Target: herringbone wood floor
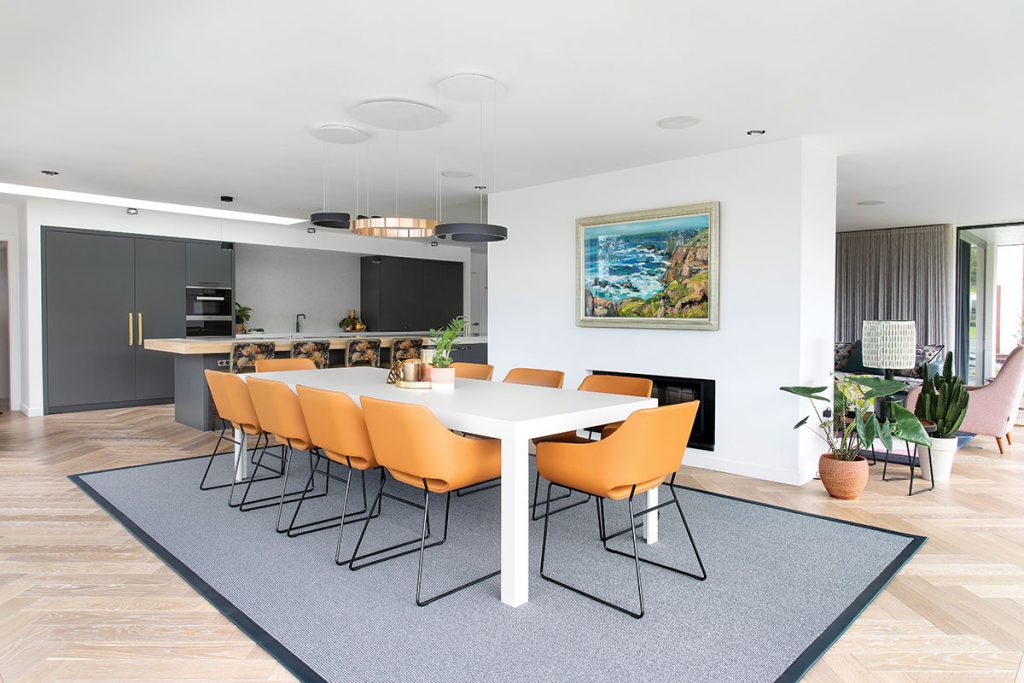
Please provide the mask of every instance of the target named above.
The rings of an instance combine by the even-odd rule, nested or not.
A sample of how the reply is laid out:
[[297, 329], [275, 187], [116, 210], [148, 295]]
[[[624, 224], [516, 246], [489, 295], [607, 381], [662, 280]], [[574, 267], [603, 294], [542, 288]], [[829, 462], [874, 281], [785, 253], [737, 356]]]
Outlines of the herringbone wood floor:
[[[49, 416], [30, 420], [17, 414], [0, 416], [0, 673], [4, 681], [215, 680], [231, 681], [288, 680], [291, 676], [69, 482], [67, 474], [174, 458], [209, 451], [213, 438], [174, 423], [170, 406]], [[959, 454], [951, 487], [908, 499], [904, 483], [883, 483], [876, 467], [864, 496], [848, 503], [829, 499], [816, 481], [798, 488], [683, 467], [684, 483], [736, 496], [930, 536], [928, 544], [811, 671], [808, 681], [1020, 681], [1024, 634], [1024, 446], [1013, 447], [1001, 458], [987, 442], [984, 449], [970, 448]]]

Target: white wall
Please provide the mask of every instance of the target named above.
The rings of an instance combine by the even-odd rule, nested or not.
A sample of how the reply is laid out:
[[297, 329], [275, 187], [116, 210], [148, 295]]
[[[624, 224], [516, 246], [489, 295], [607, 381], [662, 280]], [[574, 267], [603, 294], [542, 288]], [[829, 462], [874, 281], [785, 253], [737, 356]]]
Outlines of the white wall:
[[21, 365], [20, 407], [27, 415], [41, 415], [44, 407], [42, 374], [43, 362], [41, 282], [41, 226], [52, 226], [197, 239], [230, 241], [235, 243], [304, 248], [457, 261], [464, 263], [464, 311], [468, 316], [470, 308], [470, 252], [468, 248], [443, 245], [431, 247], [426, 242], [364, 237], [319, 228], [316, 234], [306, 233], [307, 224], [283, 226], [141, 210], [137, 216], [129, 216], [123, 208], [67, 201], [27, 198], [18, 223], [20, 283]]
[[10, 397], [10, 349], [9, 326], [9, 275], [8, 270], [9, 250], [6, 242], [0, 242], [0, 401], [7, 402]]
[[487, 308], [488, 304], [487, 291], [487, 266], [488, 260], [486, 251], [473, 251], [471, 257], [471, 300], [472, 308], [470, 318], [470, 326], [469, 333], [473, 335], [487, 335]]
[[20, 284], [19, 257], [20, 244], [19, 227], [21, 207], [17, 201], [12, 199], [6, 200], [0, 198], [0, 241], [4, 242], [7, 248], [7, 279], [6, 303], [8, 319], [7, 334], [4, 346], [7, 359], [7, 373], [6, 382], [3, 393], [10, 398], [11, 410], [19, 409], [21, 389], [21, 329], [19, 323], [19, 312], [21, 308], [20, 296], [21, 288]]
[[[832, 365], [835, 207], [835, 157], [800, 140], [790, 140], [495, 194], [490, 197], [489, 221], [509, 227], [510, 240], [490, 246], [488, 304], [489, 354], [498, 378], [513, 366], [562, 368], [567, 373], [566, 386], [575, 386], [591, 368], [715, 379], [717, 395], [716, 451], [690, 449], [685, 463], [788, 483], [803, 483], [812, 477], [821, 446], [796, 434], [791, 427], [806, 412], [803, 403], [778, 391], [782, 385], [826, 383]], [[709, 201], [720, 201], [721, 306], [719, 331], [639, 330], [577, 327], [575, 323], [575, 220], [581, 217]]]
[[307, 316], [302, 322], [302, 330], [309, 333], [338, 332], [338, 324], [351, 308], [360, 309], [360, 255], [343, 252], [235, 244], [235, 295], [237, 301], [253, 309], [250, 328], [262, 328], [268, 332], [293, 332], [297, 313], [303, 313]]

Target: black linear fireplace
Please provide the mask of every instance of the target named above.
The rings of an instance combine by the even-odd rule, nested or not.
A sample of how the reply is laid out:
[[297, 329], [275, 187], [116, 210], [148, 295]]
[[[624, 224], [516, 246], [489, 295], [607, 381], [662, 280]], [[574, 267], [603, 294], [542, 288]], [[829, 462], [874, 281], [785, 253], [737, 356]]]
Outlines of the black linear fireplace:
[[657, 398], [660, 406], [699, 400], [700, 404], [689, 442], [689, 447], [710, 451], [714, 451], [715, 437], [715, 380], [676, 377], [600, 370], [593, 370], [593, 374], [611, 374], [647, 378], [653, 381], [652, 397]]

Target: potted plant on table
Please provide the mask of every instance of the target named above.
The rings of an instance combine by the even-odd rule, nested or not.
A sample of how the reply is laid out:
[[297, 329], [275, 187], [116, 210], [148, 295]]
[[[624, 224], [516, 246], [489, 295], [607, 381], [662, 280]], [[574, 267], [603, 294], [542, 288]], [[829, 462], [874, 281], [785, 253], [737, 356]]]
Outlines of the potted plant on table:
[[236, 322], [235, 329], [237, 334], [245, 333], [248, 324], [251, 318], [252, 310], [250, 307], [244, 306], [236, 301], [235, 304], [235, 316]]
[[429, 339], [434, 348], [430, 363], [430, 380], [433, 389], [454, 389], [455, 371], [451, 366], [452, 360], [451, 355], [452, 347], [455, 341], [461, 334], [467, 321], [461, 316], [453, 319], [442, 329], [429, 329]]
[[924, 382], [915, 407], [915, 413], [919, 418], [932, 422], [935, 426], [930, 445], [919, 456], [923, 477], [934, 482], [949, 482], [955, 453], [959, 449], [956, 434], [965, 417], [970, 396], [962, 379], [952, 373], [953, 353], [947, 353], [941, 375], [930, 376], [927, 364], [923, 366]]
[[[808, 399], [814, 411], [815, 424], [809, 424], [812, 416], [803, 417], [793, 428], [808, 427], [826, 443], [828, 451], [819, 457], [819, 473], [822, 482], [830, 496], [841, 499], [856, 499], [865, 488], [868, 478], [868, 464], [861, 451], [872, 446], [876, 439], [881, 440], [886, 449], [891, 450], [894, 437], [926, 447], [931, 442], [918, 418], [911, 412], [899, 404], [890, 404], [890, 420], [881, 422], [870, 408], [875, 400], [888, 397], [907, 388], [903, 382], [870, 376], [851, 376], [835, 379], [832, 400], [826, 395], [828, 386], [807, 387], [801, 386], [781, 387], [781, 390]], [[819, 410], [818, 402], [825, 402], [825, 410]]]

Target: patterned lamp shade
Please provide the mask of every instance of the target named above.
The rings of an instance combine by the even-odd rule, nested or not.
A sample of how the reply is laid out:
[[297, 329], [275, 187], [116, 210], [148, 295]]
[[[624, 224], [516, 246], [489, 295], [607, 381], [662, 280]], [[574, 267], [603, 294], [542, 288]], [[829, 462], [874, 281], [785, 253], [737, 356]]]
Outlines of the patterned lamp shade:
[[865, 367], [895, 370], [913, 368], [916, 362], [916, 325], [914, 321], [892, 321], [864, 320], [862, 328], [863, 363]]

